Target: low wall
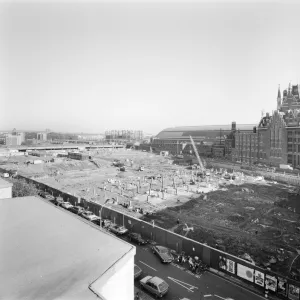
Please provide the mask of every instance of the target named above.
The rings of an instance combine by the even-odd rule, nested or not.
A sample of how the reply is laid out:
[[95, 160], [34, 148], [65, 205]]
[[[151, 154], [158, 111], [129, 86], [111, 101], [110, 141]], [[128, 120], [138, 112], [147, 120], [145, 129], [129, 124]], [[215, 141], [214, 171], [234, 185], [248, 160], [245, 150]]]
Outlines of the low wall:
[[174, 250], [179, 253], [183, 251], [188, 255], [197, 256], [212, 268], [223, 272], [251, 284], [263, 292], [267, 289], [271, 293], [282, 299], [300, 300], [300, 283], [254, 265], [249, 262], [227, 253], [169, 231], [158, 226], [122, 213], [112, 208], [102, 206], [98, 203], [81, 198], [76, 197], [68, 193], [56, 189], [28, 178], [19, 176], [36, 184], [39, 188], [48, 192], [56, 196], [60, 196], [74, 205], [80, 205], [87, 208], [101, 218], [110, 219], [115, 223], [124, 226], [134, 232], [140, 233], [143, 238], [148, 239]]

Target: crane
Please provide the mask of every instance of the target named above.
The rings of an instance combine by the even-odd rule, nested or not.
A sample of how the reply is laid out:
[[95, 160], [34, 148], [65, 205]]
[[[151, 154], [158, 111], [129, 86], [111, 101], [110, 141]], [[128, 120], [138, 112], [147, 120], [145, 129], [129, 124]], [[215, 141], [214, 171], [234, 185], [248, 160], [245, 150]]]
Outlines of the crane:
[[196, 156], [200, 167], [200, 171], [201, 170], [204, 175], [205, 173], [205, 167], [200, 157], [194, 142], [193, 138], [190, 136], [189, 135], [194, 151]]

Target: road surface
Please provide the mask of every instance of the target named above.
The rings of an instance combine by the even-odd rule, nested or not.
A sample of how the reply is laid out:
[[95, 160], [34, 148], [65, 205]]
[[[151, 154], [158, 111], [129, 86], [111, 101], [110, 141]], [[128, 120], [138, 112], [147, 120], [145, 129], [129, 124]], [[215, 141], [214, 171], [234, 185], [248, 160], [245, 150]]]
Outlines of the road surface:
[[[168, 283], [170, 287], [169, 292], [165, 295], [163, 299], [168, 300], [178, 300], [186, 297], [191, 300], [198, 300], [221, 299], [231, 298], [235, 300], [260, 300], [265, 298], [257, 295], [222, 278], [209, 272], [206, 272], [198, 277], [181, 266], [174, 264], [162, 264], [158, 258], [152, 252], [150, 246], [140, 246], [136, 245], [136, 251], [135, 262], [143, 271], [141, 278], [148, 275], [160, 277]], [[136, 280], [134, 285], [139, 286], [139, 280]], [[210, 297], [207, 295], [213, 295]]]

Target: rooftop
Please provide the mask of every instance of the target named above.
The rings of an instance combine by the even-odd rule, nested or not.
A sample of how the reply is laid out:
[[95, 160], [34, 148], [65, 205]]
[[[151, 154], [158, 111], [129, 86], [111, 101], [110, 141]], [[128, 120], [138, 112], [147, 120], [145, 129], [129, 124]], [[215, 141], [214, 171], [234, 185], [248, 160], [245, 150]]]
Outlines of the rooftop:
[[12, 183], [7, 181], [0, 178], [0, 188], [12, 187], [14, 185]]
[[[213, 139], [222, 135], [231, 133], [231, 123], [226, 125], [215, 125], [193, 126], [189, 126], [177, 127], [167, 128], [162, 131], [155, 137], [161, 139], [189, 139], [190, 134], [194, 138], [202, 139], [205, 137], [209, 137]], [[253, 130], [253, 127], [258, 125], [256, 124], [236, 124], [236, 130], [245, 131]]]
[[96, 226], [85, 223], [78, 217], [60, 209], [43, 200], [36, 197], [24, 197], [0, 200], [0, 234], [1, 238], [0, 273], [0, 299], [80, 299], [97, 299], [96, 295], [88, 288], [96, 279], [103, 280], [111, 266], [120, 261], [123, 256], [134, 254], [135, 248], [129, 244], [101, 231]]

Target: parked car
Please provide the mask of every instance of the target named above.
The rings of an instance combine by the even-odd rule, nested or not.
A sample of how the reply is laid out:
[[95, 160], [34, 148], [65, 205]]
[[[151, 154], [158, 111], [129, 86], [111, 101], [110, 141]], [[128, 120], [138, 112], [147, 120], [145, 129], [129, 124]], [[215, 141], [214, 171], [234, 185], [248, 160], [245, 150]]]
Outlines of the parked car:
[[145, 289], [156, 296], [161, 298], [167, 293], [169, 289], [169, 285], [162, 279], [158, 277], [147, 276], [140, 280], [140, 285], [142, 289]]
[[137, 279], [142, 273], [142, 269], [138, 266], [135, 264], [134, 265], [134, 279]]
[[38, 193], [39, 197], [40, 195], [41, 197], [53, 202], [55, 201], [55, 197], [52, 195], [46, 192], [42, 192]]
[[118, 235], [123, 235], [127, 233], [128, 232], [128, 228], [127, 230], [124, 226], [121, 226], [116, 224], [112, 224], [108, 227], [109, 231], [110, 231]]
[[64, 202], [61, 204], [61, 208], [62, 207], [68, 210], [74, 206], [70, 203], [68, 202]]
[[144, 245], [148, 243], [148, 241], [142, 238], [141, 235], [141, 234], [136, 233], [132, 232], [128, 234], [128, 237], [130, 241], [133, 241], [139, 245], [142, 245], [140, 244]]
[[69, 209], [69, 210], [74, 213], [77, 214], [79, 214], [83, 212], [84, 210], [85, 209], [79, 206], [74, 206]]
[[162, 263], [171, 263], [174, 259], [173, 255], [171, 253], [170, 249], [167, 248], [162, 246], [156, 245], [157, 246], [153, 246], [152, 249], [153, 253], [157, 255], [160, 259]]
[[81, 216], [86, 219], [90, 221], [94, 221], [98, 219], [101, 219], [95, 215], [95, 214], [90, 211], [82, 211], [84, 212], [80, 213]]

